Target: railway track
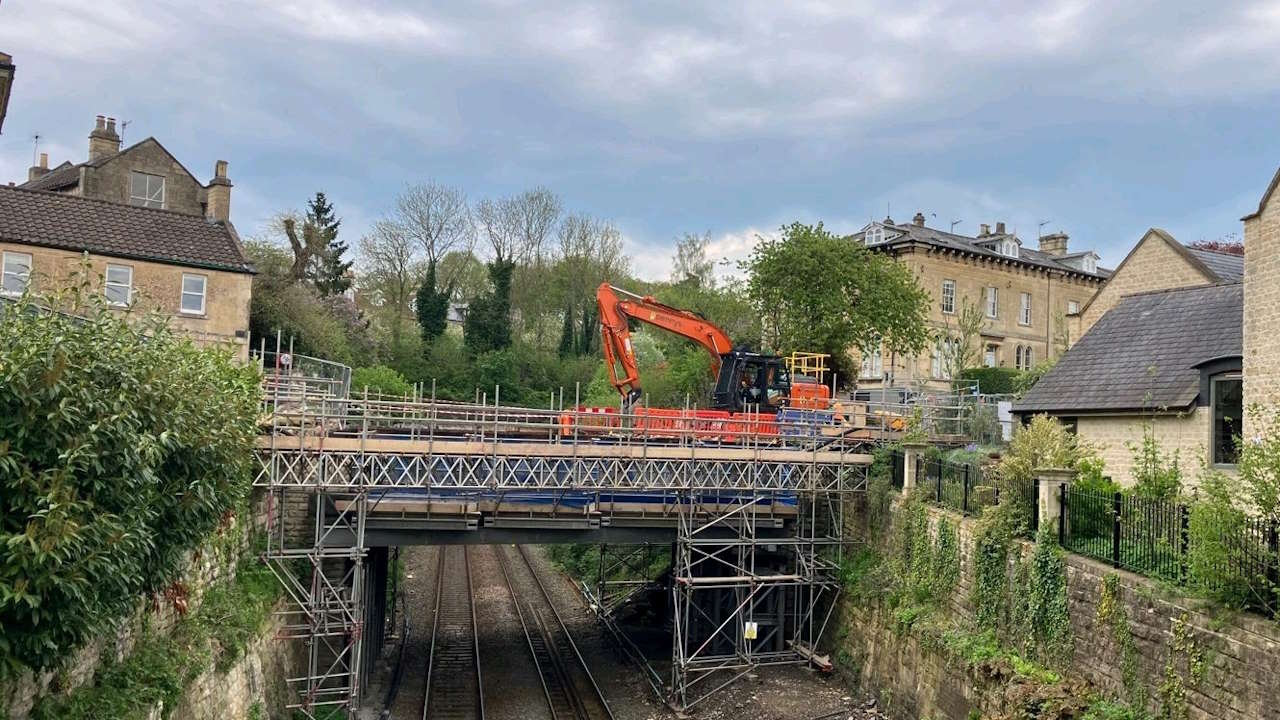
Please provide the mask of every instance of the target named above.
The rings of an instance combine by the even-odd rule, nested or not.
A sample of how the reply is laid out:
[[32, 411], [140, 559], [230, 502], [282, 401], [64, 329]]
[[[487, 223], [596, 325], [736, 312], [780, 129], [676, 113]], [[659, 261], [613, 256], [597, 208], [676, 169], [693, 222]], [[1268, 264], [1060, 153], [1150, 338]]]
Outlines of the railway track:
[[543, 688], [552, 720], [613, 720], [614, 716], [548, 592], [521, 546], [501, 546], [497, 553], [502, 573], [514, 604]]
[[463, 546], [448, 546], [441, 549], [436, 582], [435, 607], [422, 716], [423, 720], [484, 720], [484, 702], [479, 653], [478, 636], [472, 587], [469, 547]]

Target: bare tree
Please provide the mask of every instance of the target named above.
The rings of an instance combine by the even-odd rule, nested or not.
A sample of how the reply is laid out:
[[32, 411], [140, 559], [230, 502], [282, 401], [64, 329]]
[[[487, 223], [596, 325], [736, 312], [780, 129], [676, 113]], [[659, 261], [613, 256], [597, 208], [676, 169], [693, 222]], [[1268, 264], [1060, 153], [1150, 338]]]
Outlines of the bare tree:
[[676, 283], [688, 282], [700, 287], [714, 287], [714, 262], [707, 257], [707, 249], [710, 243], [710, 233], [699, 235], [692, 233], [686, 233], [677, 243], [673, 263], [672, 281]]
[[400, 226], [403, 234], [422, 249], [429, 263], [436, 263], [448, 253], [455, 250], [469, 250], [474, 242], [474, 235], [471, 214], [465, 194], [459, 189], [433, 182], [408, 186], [397, 199], [393, 221]]
[[410, 233], [404, 224], [388, 220], [381, 220], [359, 243], [366, 276], [372, 289], [380, 295], [383, 301], [383, 310], [389, 317], [393, 347], [399, 348], [404, 318], [410, 314], [410, 303], [422, 273], [422, 246], [419, 239]]
[[531, 265], [541, 265], [546, 257], [546, 244], [556, 229], [562, 209], [559, 197], [545, 187], [538, 187], [510, 197], [497, 199], [484, 199], [477, 204], [475, 210], [476, 223], [487, 240], [497, 259]]
[[284, 213], [275, 218], [272, 223], [272, 227], [286, 236], [293, 254], [293, 261], [289, 275], [295, 280], [306, 279], [311, 268], [327, 251], [328, 237], [316, 226], [309, 222], [299, 222], [299, 218], [294, 213]]
[[940, 339], [942, 343], [941, 359], [943, 371], [948, 378], [957, 378], [961, 371], [976, 366], [981, 356], [980, 337], [987, 322], [982, 308], [966, 297], [961, 299], [960, 310], [954, 322], [948, 317], [944, 317], [944, 326]]

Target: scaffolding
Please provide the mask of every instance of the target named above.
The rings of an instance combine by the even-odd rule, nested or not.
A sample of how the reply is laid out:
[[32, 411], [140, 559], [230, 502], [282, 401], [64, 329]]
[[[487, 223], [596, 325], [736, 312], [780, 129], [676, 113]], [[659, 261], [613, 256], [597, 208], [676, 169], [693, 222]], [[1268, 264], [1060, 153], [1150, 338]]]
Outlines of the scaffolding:
[[283, 636], [306, 643], [307, 667], [288, 681], [299, 699], [292, 707], [310, 718], [359, 707], [364, 679], [382, 630], [374, 598], [368, 528], [383, 503], [406, 496], [427, 498], [428, 513], [464, 527], [501, 522], [511, 503], [533, 494], [546, 498], [541, 526], [578, 527], [665, 527], [674, 537], [671, 578], [672, 660], [667, 678], [654, 686], [674, 708], [685, 710], [758, 666], [787, 662], [830, 666], [817, 651], [837, 594], [845, 495], [865, 489], [865, 469], [872, 459], [837, 429], [780, 421], [701, 421], [691, 416], [655, 426], [651, 417], [565, 404], [563, 393], [550, 394], [547, 408], [503, 406], [499, 387], [469, 403], [442, 401], [424, 387], [403, 398], [347, 393], [347, 375], [332, 372], [320, 377], [269, 367], [263, 388], [270, 417], [258, 442], [260, 467], [257, 483], [270, 494], [268, 563], [288, 592]]

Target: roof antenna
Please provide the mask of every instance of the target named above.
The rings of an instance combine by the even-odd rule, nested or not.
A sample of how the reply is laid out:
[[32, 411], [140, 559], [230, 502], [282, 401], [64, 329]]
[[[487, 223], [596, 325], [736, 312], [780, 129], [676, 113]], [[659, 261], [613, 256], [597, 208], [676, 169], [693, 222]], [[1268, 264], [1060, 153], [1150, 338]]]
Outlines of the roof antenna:
[[955, 227], [959, 224], [963, 222], [963, 220], [958, 219], [950, 222], [950, 232], [954, 234]]
[[36, 166], [37, 162], [39, 143], [41, 139], [41, 136], [38, 132], [32, 135], [33, 143], [32, 167]]
[[129, 120], [121, 120], [120, 127], [119, 135], [122, 146], [123, 146], [125, 134], [125, 131], [129, 125], [133, 121]]
[[1038, 238], [1044, 237], [1043, 230], [1044, 227], [1052, 221], [1048, 220], [1043, 220], [1038, 223]]

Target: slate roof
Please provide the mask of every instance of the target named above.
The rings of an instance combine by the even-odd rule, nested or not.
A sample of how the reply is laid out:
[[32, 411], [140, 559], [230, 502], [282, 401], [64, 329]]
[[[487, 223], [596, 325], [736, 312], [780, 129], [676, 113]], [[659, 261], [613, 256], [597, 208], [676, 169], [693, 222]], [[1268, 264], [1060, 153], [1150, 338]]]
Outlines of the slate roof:
[[38, 190], [54, 190], [76, 185], [79, 181], [80, 165], [75, 165], [67, 161], [52, 169], [43, 176], [19, 185], [20, 188]]
[[63, 194], [0, 186], [0, 241], [85, 252], [93, 254], [252, 274], [253, 269], [243, 252], [238, 236], [230, 223], [216, 222], [200, 216], [134, 206]]
[[1127, 296], [1103, 316], [1012, 408], [1017, 412], [1086, 412], [1185, 409], [1197, 400], [1200, 375], [1197, 365], [1209, 359], [1242, 355], [1243, 285], [1238, 283], [1178, 289]]
[[1244, 256], [1187, 247], [1188, 252], [1195, 258], [1205, 265], [1216, 278], [1218, 283], [1234, 283], [1243, 281], [1244, 265]]
[[[978, 256], [1022, 263], [1028, 265], [1082, 275], [1088, 277], [1107, 278], [1112, 271], [1099, 267], [1097, 273], [1089, 273], [1062, 261], [1060, 257], [1025, 247], [1019, 247], [1019, 256], [1015, 258], [1003, 255], [983, 245], [1003, 238], [1016, 239], [1013, 234], [993, 235], [976, 238], [913, 224], [892, 224], [887, 221], [880, 223], [885, 229], [903, 233], [899, 236], [873, 246], [877, 248], [891, 248], [913, 241]], [[860, 232], [851, 236], [861, 241], [864, 233]], [[1074, 253], [1066, 257], [1079, 257], [1085, 253]]]

